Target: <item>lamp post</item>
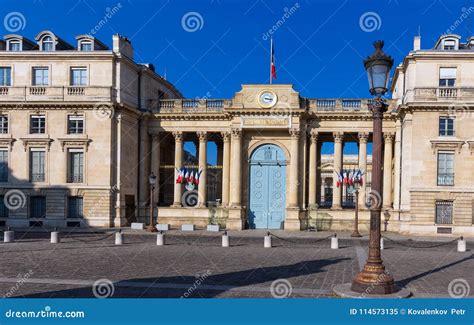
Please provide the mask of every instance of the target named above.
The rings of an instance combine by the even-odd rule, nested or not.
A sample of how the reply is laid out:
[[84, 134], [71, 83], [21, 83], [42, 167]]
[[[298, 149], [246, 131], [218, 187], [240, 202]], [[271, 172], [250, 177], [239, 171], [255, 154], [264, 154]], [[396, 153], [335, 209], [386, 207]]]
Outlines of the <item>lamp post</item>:
[[[381, 197], [382, 183], [382, 124], [383, 114], [387, 109], [387, 105], [382, 97], [387, 91], [390, 70], [393, 65], [393, 59], [384, 53], [382, 49], [384, 44], [383, 40], [374, 42], [375, 52], [363, 62], [368, 75], [370, 92], [375, 98], [368, 108], [372, 111], [373, 119], [372, 187], [373, 196]], [[357, 274], [353, 280], [351, 288], [354, 292], [372, 294], [389, 294], [397, 291], [393, 277], [385, 272], [385, 268], [381, 256], [380, 244], [381, 232], [381, 200], [372, 200], [370, 208], [370, 220], [369, 249], [367, 261], [362, 271]]]
[[[362, 237], [358, 230], [358, 199], [359, 191], [361, 183], [361, 178], [357, 177], [355, 177], [352, 182], [352, 184], [349, 188], [350, 192], [354, 193], [355, 197], [355, 211], [354, 228], [353, 232], [350, 237]], [[362, 174], [362, 173], [363, 172], [359, 173]]]
[[153, 219], [154, 215], [154, 193], [156, 181], [156, 177], [153, 172], [149, 175], [150, 195], [150, 223], [147, 229], [150, 232], [157, 232], [157, 230], [154, 225]]

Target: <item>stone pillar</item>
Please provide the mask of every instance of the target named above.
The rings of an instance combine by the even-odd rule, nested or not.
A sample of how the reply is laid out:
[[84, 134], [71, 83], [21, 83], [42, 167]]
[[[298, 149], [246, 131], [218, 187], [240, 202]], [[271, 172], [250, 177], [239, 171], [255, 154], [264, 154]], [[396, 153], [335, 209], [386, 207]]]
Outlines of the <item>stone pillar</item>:
[[241, 149], [242, 133], [242, 129], [232, 129], [232, 139], [231, 148], [232, 152], [231, 157], [230, 187], [230, 199], [232, 207], [241, 207], [241, 174], [242, 168], [241, 155], [242, 147]]
[[203, 131], [197, 132], [199, 140], [199, 170], [202, 171], [199, 179], [198, 190], [198, 207], [205, 207], [207, 199], [207, 133]]
[[[151, 158], [151, 171], [156, 177], [156, 183], [154, 193], [154, 197], [153, 199], [156, 206], [159, 202], [160, 180], [160, 135], [157, 133], [152, 134]], [[142, 181], [149, 184], [148, 174]]]
[[343, 142], [344, 134], [343, 132], [333, 132], [334, 142], [334, 162], [333, 185], [333, 196], [332, 209], [342, 209], [341, 203], [342, 195], [342, 186], [338, 188], [337, 185], [337, 176], [336, 172], [339, 173], [341, 172], [343, 161], [343, 153], [342, 146]]
[[143, 119], [139, 121], [140, 125], [139, 153], [139, 190], [138, 197], [137, 218], [142, 216], [146, 216], [146, 206], [148, 201], [149, 195], [149, 183], [148, 178], [149, 170], [147, 164], [147, 157], [149, 153], [149, 149], [148, 145], [149, 141], [148, 126], [148, 119]]
[[230, 173], [230, 132], [222, 132], [223, 144], [223, 161], [222, 184], [222, 206], [225, 207], [229, 205], [229, 195]]
[[174, 198], [173, 207], [182, 207], [181, 199], [182, 201], [182, 184], [177, 184], [175, 181], [178, 175], [178, 171], [181, 169], [183, 160], [183, 133], [180, 131], [175, 131], [172, 133], [175, 139], [175, 168], [174, 191]]
[[359, 145], [359, 158], [358, 166], [360, 170], [364, 172], [363, 179], [363, 183], [360, 187], [358, 201], [359, 209], [366, 209], [366, 186], [368, 178], [367, 157], [367, 146], [369, 135], [369, 133], [358, 133]]
[[317, 142], [318, 138], [318, 134], [316, 130], [312, 129], [310, 132], [310, 137], [309, 160], [309, 178], [308, 205], [310, 209], [317, 207], [316, 195], [317, 191], [317, 148], [318, 144]]
[[394, 133], [384, 133], [384, 151], [383, 188], [383, 208], [387, 209], [392, 207], [392, 148], [394, 137]]
[[401, 166], [401, 121], [397, 119], [396, 124], [395, 144], [394, 159], [394, 192], [393, 190], [394, 196], [394, 210], [400, 210], [400, 188]]
[[299, 148], [300, 130], [295, 128], [296, 129], [290, 129], [291, 140], [290, 149], [290, 160], [289, 183], [289, 188], [288, 208], [298, 208], [299, 204], [298, 205], [299, 181], [298, 169], [299, 161]]

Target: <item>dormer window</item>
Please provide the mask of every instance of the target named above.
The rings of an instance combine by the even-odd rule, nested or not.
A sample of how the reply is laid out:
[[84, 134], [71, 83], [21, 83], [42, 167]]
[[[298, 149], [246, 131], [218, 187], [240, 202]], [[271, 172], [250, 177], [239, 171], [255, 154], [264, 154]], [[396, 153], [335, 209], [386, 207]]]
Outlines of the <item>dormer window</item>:
[[80, 43], [80, 51], [91, 51], [93, 50], [92, 43], [91, 41], [83, 41], [81, 42]]
[[17, 51], [21, 51], [21, 42], [18, 40], [10, 40], [8, 43], [8, 51], [17, 52]]
[[51, 36], [45, 36], [42, 41], [42, 51], [54, 51], [54, 44], [53, 40]]
[[455, 40], [445, 40], [444, 42], [443, 49], [446, 50], [455, 50], [456, 42]]

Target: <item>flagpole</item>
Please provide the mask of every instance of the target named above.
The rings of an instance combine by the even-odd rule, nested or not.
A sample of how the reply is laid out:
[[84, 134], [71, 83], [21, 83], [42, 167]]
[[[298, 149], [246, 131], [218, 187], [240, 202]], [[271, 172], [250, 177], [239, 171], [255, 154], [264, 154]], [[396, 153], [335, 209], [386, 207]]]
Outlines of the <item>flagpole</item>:
[[273, 40], [271, 37], [270, 50], [270, 72], [269, 77], [270, 75], [269, 82], [271, 85], [272, 83], [272, 56], [273, 44]]

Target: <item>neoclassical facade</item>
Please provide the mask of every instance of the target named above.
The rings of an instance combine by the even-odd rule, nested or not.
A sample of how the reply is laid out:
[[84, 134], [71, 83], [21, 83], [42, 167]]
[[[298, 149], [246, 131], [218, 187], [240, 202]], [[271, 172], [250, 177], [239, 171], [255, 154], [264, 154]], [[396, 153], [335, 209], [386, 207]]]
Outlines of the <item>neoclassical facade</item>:
[[[456, 35], [443, 35], [432, 50], [421, 50], [419, 37], [415, 39], [414, 48], [396, 69], [392, 85], [393, 96], [383, 122], [383, 192], [375, 193], [370, 190], [372, 125], [369, 99], [312, 99], [301, 96], [290, 84], [246, 84], [230, 99], [187, 99], [169, 82], [154, 72], [152, 64], [138, 64], [133, 61], [133, 48], [126, 38], [114, 34], [112, 50], [89, 35], [78, 36], [74, 47], [48, 31], [38, 33], [34, 43], [18, 35], [7, 35], [0, 51], [0, 199], [0, 224], [14, 227], [31, 227], [126, 226], [135, 221], [147, 222], [152, 193], [157, 220], [174, 228], [187, 223], [203, 229], [207, 224], [218, 224], [227, 229], [352, 230], [355, 204], [354, 194], [348, 186], [338, 186], [338, 174], [343, 169], [364, 171], [364, 181], [359, 190], [358, 205], [361, 229], [368, 229], [369, 207], [374, 201], [382, 203], [384, 229], [408, 233], [442, 234], [446, 233], [474, 235], [474, 138], [471, 88], [474, 84], [474, 51]], [[148, 180], [151, 173], [157, 176], [157, 184], [152, 192]], [[13, 193], [20, 199], [20, 204], [12, 204]]]

